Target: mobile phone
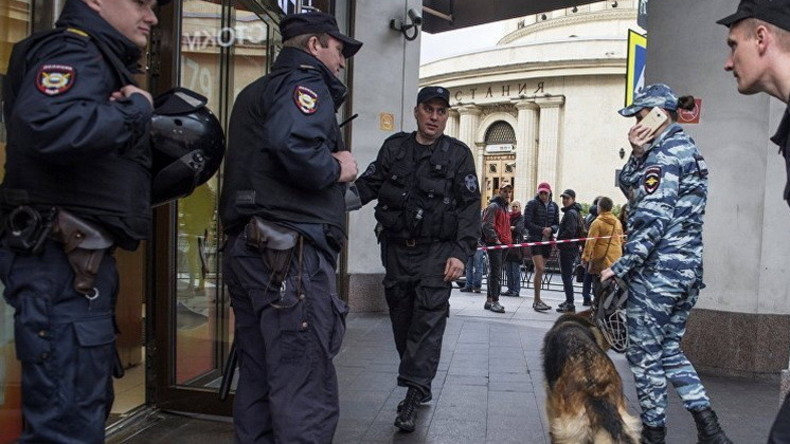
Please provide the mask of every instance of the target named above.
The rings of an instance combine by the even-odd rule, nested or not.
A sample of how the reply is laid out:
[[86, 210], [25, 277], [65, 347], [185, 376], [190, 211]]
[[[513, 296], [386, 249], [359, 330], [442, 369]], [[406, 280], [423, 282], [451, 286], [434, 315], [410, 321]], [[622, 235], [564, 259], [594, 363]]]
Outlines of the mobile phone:
[[644, 126], [650, 128], [651, 131], [655, 131], [667, 121], [668, 117], [666, 113], [657, 107], [652, 107], [649, 112], [640, 122]]

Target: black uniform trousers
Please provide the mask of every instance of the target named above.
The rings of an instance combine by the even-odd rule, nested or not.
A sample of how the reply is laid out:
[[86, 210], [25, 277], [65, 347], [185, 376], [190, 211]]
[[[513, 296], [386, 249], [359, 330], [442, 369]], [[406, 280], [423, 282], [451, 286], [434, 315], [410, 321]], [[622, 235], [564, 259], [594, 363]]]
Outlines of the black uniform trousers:
[[14, 333], [17, 357], [22, 364], [22, 410], [25, 422], [20, 443], [56, 442], [61, 443], [103, 443], [105, 439], [105, 422], [113, 403], [112, 371], [115, 355], [115, 332], [113, 314], [118, 286], [118, 279], [114, 257], [105, 255], [100, 265], [95, 284], [99, 296], [91, 301], [73, 289], [74, 274], [63, 251], [62, 245], [51, 240], [46, 240], [43, 253], [37, 256], [16, 253], [0, 248], [0, 278], [5, 286], [5, 299], [15, 310]]
[[258, 251], [247, 246], [244, 234], [229, 237], [223, 267], [235, 317], [235, 339], [238, 353], [239, 375], [234, 404], [235, 442], [246, 443], [331, 443], [337, 425], [339, 413], [338, 385], [333, 359], [339, 351], [345, 330], [346, 304], [337, 297], [334, 268], [324, 252], [305, 241], [300, 265], [298, 246], [292, 257], [284, 287], [270, 288], [269, 281], [271, 273]]
[[405, 241], [397, 239], [388, 239], [384, 241], [386, 275], [383, 283], [391, 320], [395, 343], [400, 358], [398, 386], [416, 387], [426, 396], [431, 390], [431, 383], [436, 374], [440, 357], [443, 336], [449, 312], [449, 301], [451, 290], [451, 284], [443, 280], [444, 270], [452, 248], [452, 243], [446, 242], [418, 243], [410, 247]]

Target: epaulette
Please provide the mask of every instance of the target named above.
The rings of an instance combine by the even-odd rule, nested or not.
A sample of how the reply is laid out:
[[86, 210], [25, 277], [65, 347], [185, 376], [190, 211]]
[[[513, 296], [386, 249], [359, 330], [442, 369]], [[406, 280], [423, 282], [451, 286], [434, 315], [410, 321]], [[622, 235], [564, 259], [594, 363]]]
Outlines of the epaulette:
[[303, 65], [299, 65], [299, 69], [303, 71], [315, 70], [319, 69], [317, 67], [312, 65], [302, 64]]
[[70, 27], [65, 30], [68, 33], [77, 35], [84, 38], [90, 39], [90, 35], [86, 32], [76, 28], [72, 28]]

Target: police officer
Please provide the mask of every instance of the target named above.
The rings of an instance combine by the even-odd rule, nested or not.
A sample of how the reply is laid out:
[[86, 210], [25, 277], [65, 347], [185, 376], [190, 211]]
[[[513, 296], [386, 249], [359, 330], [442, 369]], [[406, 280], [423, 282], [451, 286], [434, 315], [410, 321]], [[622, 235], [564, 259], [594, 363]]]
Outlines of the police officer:
[[[635, 379], [638, 397], [642, 408], [642, 443], [665, 443], [666, 430], [667, 381], [672, 383], [697, 424], [699, 443], [731, 443], [720, 427], [696, 370], [679, 347], [689, 313], [696, 303], [700, 289], [704, 287], [702, 280], [702, 232], [708, 185], [708, 171], [704, 160], [694, 142], [677, 123], [678, 109], [694, 109], [694, 99], [690, 96], [679, 97], [665, 84], [653, 84], [637, 93], [632, 105], [618, 111], [621, 115], [636, 118], [637, 122], [628, 132], [633, 151], [619, 177], [619, 184], [629, 201], [629, 235], [623, 256], [601, 274], [601, 282], [616, 276], [626, 281], [629, 291], [626, 314], [630, 341], [626, 354]], [[659, 124], [648, 124], [645, 117], [655, 110], [667, 119], [653, 121]]]
[[377, 158], [356, 182], [362, 203], [378, 199], [374, 215], [383, 228], [380, 237], [386, 275], [383, 283], [391, 318], [396, 348], [401, 358], [397, 385], [408, 387], [407, 395], [399, 406], [395, 426], [406, 432], [414, 431], [418, 404], [431, 400], [431, 382], [435, 376], [440, 357], [441, 345], [449, 310], [450, 284], [462, 274], [465, 260], [473, 254], [480, 236], [480, 193], [471, 151], [464, 143], [443, 134], [448, 117], [449, 91], [441, 87], [426, 87], [419, 91], [414, 112], [418, 128], [416, 132], [394, 134], [384, 142]]
[[103, 443], [105, 424], [113, 399], [111, 372], [115, 361], [114, 308], [118, 282], [114, 258], [110, 254], [114, 246], [132, 250], [148, 236], [151, 223], [149, 190], [151, 157], [147, 134], [153, 111], [151, 95], [137, 86], [132, 76], [138, 72], [137, 63], [157, 21], [154, 10], [157, 0], [119, 0], [111, 2], [67, 0], [54, 30], [33, 35], [14, 46], [3, 94], [6, 101], [3, 110], [8, 127], [7, 161], [0, 199], [6, 227], [0, 251], [0, 277], [5, 285], [5, 299], [15, 310], [15, 336], [17, 355], [22, 364], [22, 405], [25, 427], [19, 442]]
[[[783, 196], [786, 202], [790, 205], [790, 77], [784, 66], [790, 63], [790, 47], [787, 43], [790, 39], [790, 0], [761, 1], [753, 0], [740, 0], [736, 12], [721, 19], [716, 22], [729, 28], [727, 41], [730, 51], [724, 66], [725, 70], [733, 73], [739, 93], [750, 95], [762, 92], [778, 99], [787, 105], [783, 118], [771, 139], [777, 145], [785, 161], [787, 178]], [[785, 398], [771, 428], [768, 439], [768, 444], [781, 444], [790, 442], [790, 392]]]
[[337, 379], [332, 359], [338, 353], [344, 331], [347, 308], [335, 292], [335, 263], [345, 238], [344, 187], [357, 176], [357, 164], [344, 146], [335, 114], [345, 99], [346, 88], [338, 78], [347, 60], [359, 50], [362, 43], [340, 33], [334, 17], [325, 13], [311, 12], [285, 16], [279, 24], [284, 46], [269, 74], [248, 85], [238, 96], [230, 119], [229, 142], [220, 207], [221, 219], [228, 237], [224, 263], [224, 276], [230, 292], [236, 321], [235, 334], [240, 370], [234, 405], [235, 440], [242, 443], [273, 442], [331, 443], [339, 415]]

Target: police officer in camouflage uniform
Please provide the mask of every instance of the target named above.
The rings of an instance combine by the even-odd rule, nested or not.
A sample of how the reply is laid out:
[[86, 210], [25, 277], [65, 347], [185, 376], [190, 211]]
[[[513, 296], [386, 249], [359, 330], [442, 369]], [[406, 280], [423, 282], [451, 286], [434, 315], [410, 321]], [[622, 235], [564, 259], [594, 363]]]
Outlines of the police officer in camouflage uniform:
[[[619, 178], [620, 186], [629, 201], [629, 236], [623, 256], [601, 275], [602, 282], [616, 275], [627, 283], [630, 293], [627, 303], [627, 317], [630, 343], [626, 354], [635, 379], [638, 396], [642, 409], [643, 443], [664, 443], [666, 431], [667, 381], [672, 383], [697, 424], [699, 443], [730, 443], [720, 427], [698, 375], [680, 347], [689, 313], [697, 300], [700, 289], [704, 287], [702, 280], [702, 231], [708, 185], [708, 171], [703, 158], [695, 144], [676, 122], [678, 109], [693, 109], [694, 101], [692, 96], [677, 97], [665, 84], [654, 84], [643, 89], [636, 96], [632, 105], [618, 111], [621, 115], [636, 118], [637, 124], [628, 132], [633, 151]], [[643, 124], [643, 120], [654, 106], [669, 118], [657, 127]]]
[[133, 77], [152, 28], [158, 23], [153, 9], [167, 0], [117, 0], [110, 2], [67, 0], [54, 30], [34, 34], [14, 46], [3, 93], [8, 138], [6, 171], [0, 190], [0, 204], [7, 225], [0, 250], [0, 276], [5, 286], [5, 299], [14, 310], [16, 352], [22, 366], [22, 409], [25, 425], [19, 442], [104, 443], [105, 423], [113, 402], [112, 371], [116, 362], [114, 312], [119, 281], [113, 251], [114, 246], [133, 251], [150, 232], [151, 148], [147, 134], [154, 109], [151, 94], [138, 87]]
[[465, 260], [475, 251], [480, 235], [480, 192], [471, 151], [464, 143], [443, 134], [449, 112], [449, 91], [441, 87], [425, 87], [419, 92], [414, 110], [418, 131], [411, 133], [398, 133], [385, 140], [377, 158], [360, 177], [356, 183], [363, 204], [377, 198], [375, 217], [383, 227], [380, 237], [386, 275], [383, 283], [390, 314], [396, 347], [401, 359], [397, 385], [408, 387], [406, 398], [399, 405], [395, 426], [406, 432], [414, 431], [418, 404], [431, 400], [431, 383], [436, 374], [449, 307], [451, 283], [463, 273]]

